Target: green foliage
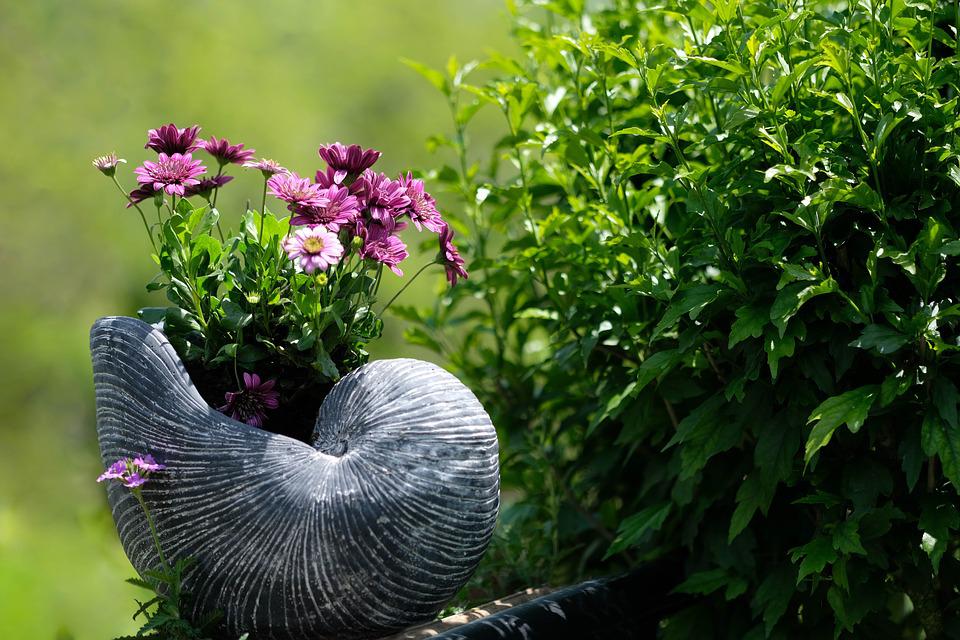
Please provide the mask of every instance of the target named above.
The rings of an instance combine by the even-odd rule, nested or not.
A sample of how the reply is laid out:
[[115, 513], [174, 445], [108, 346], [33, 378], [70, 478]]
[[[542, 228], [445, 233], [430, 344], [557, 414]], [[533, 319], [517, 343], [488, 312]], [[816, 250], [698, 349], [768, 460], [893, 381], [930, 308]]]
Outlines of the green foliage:
[[145, 601], [137, 600], [138, 608], [133, 618], [144, 617], [144, 622], [135, 637], [140, 638], [153, 638], [165, 640], [207, 640], [213, 625], [220, 616], [212, 615], [195, 626], [181, 616], [181, 610], [187, 597], [182, 588], [184, 574], [193, 562], [192, 559], [182, 559], [167, 567], [161, 567], [145, 572], [144, 578], [130, 578], [126, 582], [153, 592], [155, 596]]
[[[430, 143], [457, 160], [435, 172], [459, 201], [471, 280], [446, 294], [430, 311], [403, 310], [419, 326], [409, 337], [448, 356], [491, 413], [503, 446], [504, 523], [489, 565], [472, 587], [546, 581], [559, 584], [671, 554], [687, 558], [677, 589], [705, 600], [667, 621], [665, 637], [825, 637], [960, 637], [957, 491], [960, 481], [960, 429], [957, 410], [960, 222], [960, 165], [957, 110], [960, 85], [956, 6], [893, 0], [852, 3], [695, 1], [648, 3], [517, 2], [511, 3], [523, 55], [438, 71], [419, 69], [445, 95], [453, 118], [453, 136], [435, 136]], [[467, 128], [480, 107], [501, 112], [505, 135], [491, 150], [471, 148]]]
[[196, 207], [183, 198], [161, 223], [158, 261], [163, 277], [147, 286], [150, 290], [164, 289], [171, 306], [140, 309], [140, 317], [149, 322], [163, 321], [165, 332], [185, 361], [228, 372], [240, 368], [274, 376], [285, 371], [285, 383], [296, 377], [287, 372], [298, 371], [301, 385], [320, 385], [336, 381], [343, 374], [366, 362], [365, 344], [381, 333], [382, 323], [371, 307], [378, 289], [382, 267], [354, 256], [315, 276], [297, 272], [281, 246], [290, 226], [269, 212], [264, 215], [249, 210], [242, 216], [238, 231], [221, 240], [214, 235], [220, 218], [216, 208]]

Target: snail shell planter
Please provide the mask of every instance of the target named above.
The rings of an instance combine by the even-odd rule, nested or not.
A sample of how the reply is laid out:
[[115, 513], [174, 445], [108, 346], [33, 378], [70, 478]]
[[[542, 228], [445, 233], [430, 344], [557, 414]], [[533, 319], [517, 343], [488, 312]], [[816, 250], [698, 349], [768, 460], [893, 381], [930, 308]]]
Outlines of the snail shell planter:
[[[221, 632], [235, 638], [245, 631], [254, 639], [373, 638], [432, 618], [468, 579], [486, 549], [494, 529], [499, 505], [498, 443], [491, 421], [473, 393], [453, 376], [431, 363], [408, 359], [374, 361], [343, 377], [322, 402], [311, 445], [244, 424], [211, 409], [195, 388], [178, 355], [160, 330], [133, 318], [110, 317], [93, 324], [91, 343], [97, 407], [97, 434], [104, 463], [140, 452], [151, 452], [169, 468], [145, 485], [143, 495], [155, 518], [162, 546], [168, 558], [193, 557], [196, 561], [185, 577], [185, 589], [194, 597], [187, 618], [198, 619], [215, 610], [222, 611]], [[142, 511], [127, 489], [111, 482], [108, 498], [123, 549], [141, 574], [159, 564]]]

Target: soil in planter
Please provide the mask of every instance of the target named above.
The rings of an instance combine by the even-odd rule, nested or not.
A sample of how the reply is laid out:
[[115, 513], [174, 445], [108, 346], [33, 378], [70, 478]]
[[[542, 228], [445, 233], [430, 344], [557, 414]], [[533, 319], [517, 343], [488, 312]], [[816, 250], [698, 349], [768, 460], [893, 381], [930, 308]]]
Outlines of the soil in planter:
[[[285, 383], [285, 377], [278, 372], [264, 369], [261, 378], [265, 380], [275, 378], [280, 381], [276, 387], [280, 393], [280, 404], [278, 409], [266, 411], [267, 417], [263, 426], [264, 430], [293, 438], [312, 445], [311, 438], [321, 404], [332, 388], [332, 384], [310, 384], [295, 386]], [[186, 363], [186, 369], [201, 395], [213, 409], [224, 406], [226, 393], [238, 390], [233, 371], [229, 368], [207, 369], [198, 363]], [[289, 377], [289, 368], [285, 372]]]

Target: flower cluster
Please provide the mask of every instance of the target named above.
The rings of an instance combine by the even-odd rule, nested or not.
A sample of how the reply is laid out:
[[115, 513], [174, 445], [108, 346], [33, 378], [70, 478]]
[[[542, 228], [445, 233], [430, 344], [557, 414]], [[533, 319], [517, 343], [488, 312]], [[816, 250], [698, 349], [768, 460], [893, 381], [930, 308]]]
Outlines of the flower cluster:
[[139, 487], [147, 482], [151, 473], [163, 470], [166, 466], [157, 462], [151, 454], [139, 454], [132, 458], [120, 458], [110, 465], [97, 479], [98, 483], [108, 480], [118, 480], [126, 487], [131, 489]]
[[[438, 262], [446, 266], [449, 281], [454, 284], [458, 277], [468, 277], [463, 262], [452, 242], [452, 233], [439, 212], [434, 198], [425, 191], [423, 181], [408, 173], [395, 180], [371, 169], [381, 155], [379, 151], [335, 143], [319, 147], [318, 154], [327, 164], [327, 169], [317, 171], [313, 182], [292, 172], [277, 172], [266, 179], [269, 193], [286, 203], [291, 212], [290, 225], [308, 228], [296, 232], [284, 245], [290, 258], [306, 273], [325, 270], [344, 256], [343, 245], [349, 246], [354, 238], [360, 238], [359, 257], [380, 263], [401, 277], [400, 263], [409, 256], [406, 245], [397, 234], [407, 227], [406, 219], [410, 220], [418, 231], [425, 229], [441, 236]], [[333, 234], [338, 234], [340, 240], [333, 243]]]
[[[453, 242], [454, 233], [421, 179], [406, 171], [393, 179], [375, 169], [381, 152], [339, 142], [318, 147], [323, 168], [303, 176], [268, 158], [256, 157], [254, 149], [216, 136], [200, 137], [200, 126], [179, 127], [172, 123], [148, 131], [145, 147], [156, 154], [135, 168], [136, 188], [130, 191], [118, 181], [117, 168], [125, 161], [113, 153], [93, 159], [93, 167], [110, 178], [141, 217], [162, 274], [147, 289], [166, 289], [167, 304], [141, 310], [142, 319], [161, 325], [185, 363], [199, 365], [208, 373], [209, 388], [200, 390], [210, 404], [236, 420], [262, 428], [282, 402], [284, 422], [296, 422], [305, 412], [296, 407], [368, 360], [367, 344], [382, 334], [384, 312], [407, 286], [430, 265], [443, 265], [450, 285], [468, 276], [464, 262]], [[436, 235], [439, 250], [387, 303], [378, 306], [382, 276], [388, 270], [401, 277], [410, 252], [400, 233], [409, 228]], [[221, 189], [235, 182], [234, 164], [262, 176], [259, 211], [248, 206], [235, 230], [226, 226], [216, 203]], [[133, 488], [144, 480], [144, 468], [119, 460], [102, 478], [116, 478]], [[267, 208], [269, 195], [283, 202], [290, 217], [276, 215]], [[223, 394], [225, 379], [236, 379], [236, 390]]]

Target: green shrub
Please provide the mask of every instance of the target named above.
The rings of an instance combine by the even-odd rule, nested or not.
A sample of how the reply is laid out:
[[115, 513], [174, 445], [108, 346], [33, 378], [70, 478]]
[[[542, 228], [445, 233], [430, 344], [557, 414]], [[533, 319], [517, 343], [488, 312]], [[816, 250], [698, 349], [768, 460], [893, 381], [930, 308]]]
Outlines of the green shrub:
[[[454, 132], [430, 142], [456, 160], [436, 173], [461, 199], [447, 201], [461, 216], [472, 280], [446, 294], [431, 311], [402, 310], [419, 323], [408, 336], [445, 354], [489, 408], [502, 436], [505, 509], [498, 544], [472, 595], [502, 595], [502, 589], [542, 580], [561, 583], [682, 552], [686, 569], [678, 589], [704, 598], [664, 624], [664, 637], [918, 637], [958, 637], [960, 434], [957, 409], [960, 238], [957, 92], [960, 80], [955, 3], [935, 8], [911, 0], [716, 2], [600, 2], [511, 2], [522, 55], [440, 72], [417, 67], [449, 99]], [[491, 149], [470, 148], [466, 128], [480, 107], [502, 113], [506, 135]]]

